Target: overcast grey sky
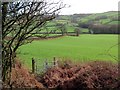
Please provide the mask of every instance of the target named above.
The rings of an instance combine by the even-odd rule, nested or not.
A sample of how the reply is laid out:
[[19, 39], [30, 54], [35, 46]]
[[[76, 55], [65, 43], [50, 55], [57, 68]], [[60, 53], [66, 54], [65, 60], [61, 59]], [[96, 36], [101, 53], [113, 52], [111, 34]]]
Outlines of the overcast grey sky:
[[[118, 9], [118, 3], [120, 0], [63, 0], [64, 3], [72, 6], [68, 8], [66, 8], [61, 10], [61, 14], [72, 14], [79, 13], [77, 14], [82, 13], [99, 13], [109, 11], [117, 11]], [[53, 0], [56, 1], [60, 1], [58, 0]]]

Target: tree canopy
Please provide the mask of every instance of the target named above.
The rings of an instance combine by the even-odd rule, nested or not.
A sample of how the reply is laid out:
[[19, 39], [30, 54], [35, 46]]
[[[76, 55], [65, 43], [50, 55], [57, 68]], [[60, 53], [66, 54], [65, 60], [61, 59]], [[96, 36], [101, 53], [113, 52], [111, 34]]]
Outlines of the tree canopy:
[[31, 37], [35, 34], [41, 31], [42, 30], [41, 27], [43, 27], [46, 22], [51, 20], [55, 18], [59, 13], [61, 9], [65, 7], [65, 5], [62, 1], [56, 2], [52, 2], [45, 0], [38, 0], [40, 1], [34, 0], [29, 0], [26, 2], [25, 2], [21, 0], [18, 0], [14, 2], [2, 2], [2, 66], [3, 68], [2, 73], [3, 81], [5, 81], [7, 77], [6, 76], [8, 72], [11, 72], [11, 68], [14, 63], [14, 57], [15, 59], [17, 49], [22, 45], [23, 45], [32, 41], [28, 40], [27, 39]]

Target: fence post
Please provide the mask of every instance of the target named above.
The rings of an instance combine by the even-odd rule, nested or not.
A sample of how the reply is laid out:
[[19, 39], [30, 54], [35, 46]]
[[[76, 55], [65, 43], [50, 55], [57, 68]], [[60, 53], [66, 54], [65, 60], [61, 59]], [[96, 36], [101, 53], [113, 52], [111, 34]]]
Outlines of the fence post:
[[35, 73], [35, 61], [33, 57], [32, 60], [32, 73]]
[[53, 59], [53, 63], [54, 67], [57, 66], [57, 61], [55, 57]]

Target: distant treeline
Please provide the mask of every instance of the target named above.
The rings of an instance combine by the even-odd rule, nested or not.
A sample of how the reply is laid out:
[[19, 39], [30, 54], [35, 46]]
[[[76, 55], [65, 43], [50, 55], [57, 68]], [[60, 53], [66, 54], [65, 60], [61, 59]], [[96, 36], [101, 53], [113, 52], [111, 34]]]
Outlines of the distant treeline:
[[97, 24], [88, 23], [84, 24], [80, 24], [79, 27], [86, 28], [90, 29], [89, 30], [89, 33], [98, 34], [120, 34], [119, 28], [117, 24], [110, 25], [110, 24], [105, 25], [101, 24]]
[[119, 25], [107, 25], [97, 24], [93, 24], [95, 25], [91, 25], [88, 27], [91, 33], [98, 34], [120, 34], [120, 32], [118, 26]]

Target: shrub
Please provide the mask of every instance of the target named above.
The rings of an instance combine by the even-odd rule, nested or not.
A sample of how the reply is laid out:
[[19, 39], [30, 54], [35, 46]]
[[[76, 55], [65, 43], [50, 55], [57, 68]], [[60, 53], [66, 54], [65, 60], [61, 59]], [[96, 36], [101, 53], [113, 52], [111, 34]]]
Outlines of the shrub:
[[47, 71], [44, 75], [41, 81], [46, 87], [51, 88], [63, 89], [68, 88], [75, 88], [79, 89], [80, 88], [88, 88], [86, 89], [95, 88], [116, 88], [114, 89], [120, 88], [120, 86], [118, 84], [118, 70], [117, 65], [115, 65], [111, 63], [99, 61], [94, 62], [88, 63], [87, 63], [83, 65], [72, 65], [71, 67], [71, 64], [67, 64], [67, 66], [65, 65], [61, 67], [60, 66], [58, 67], [53, 68]]

